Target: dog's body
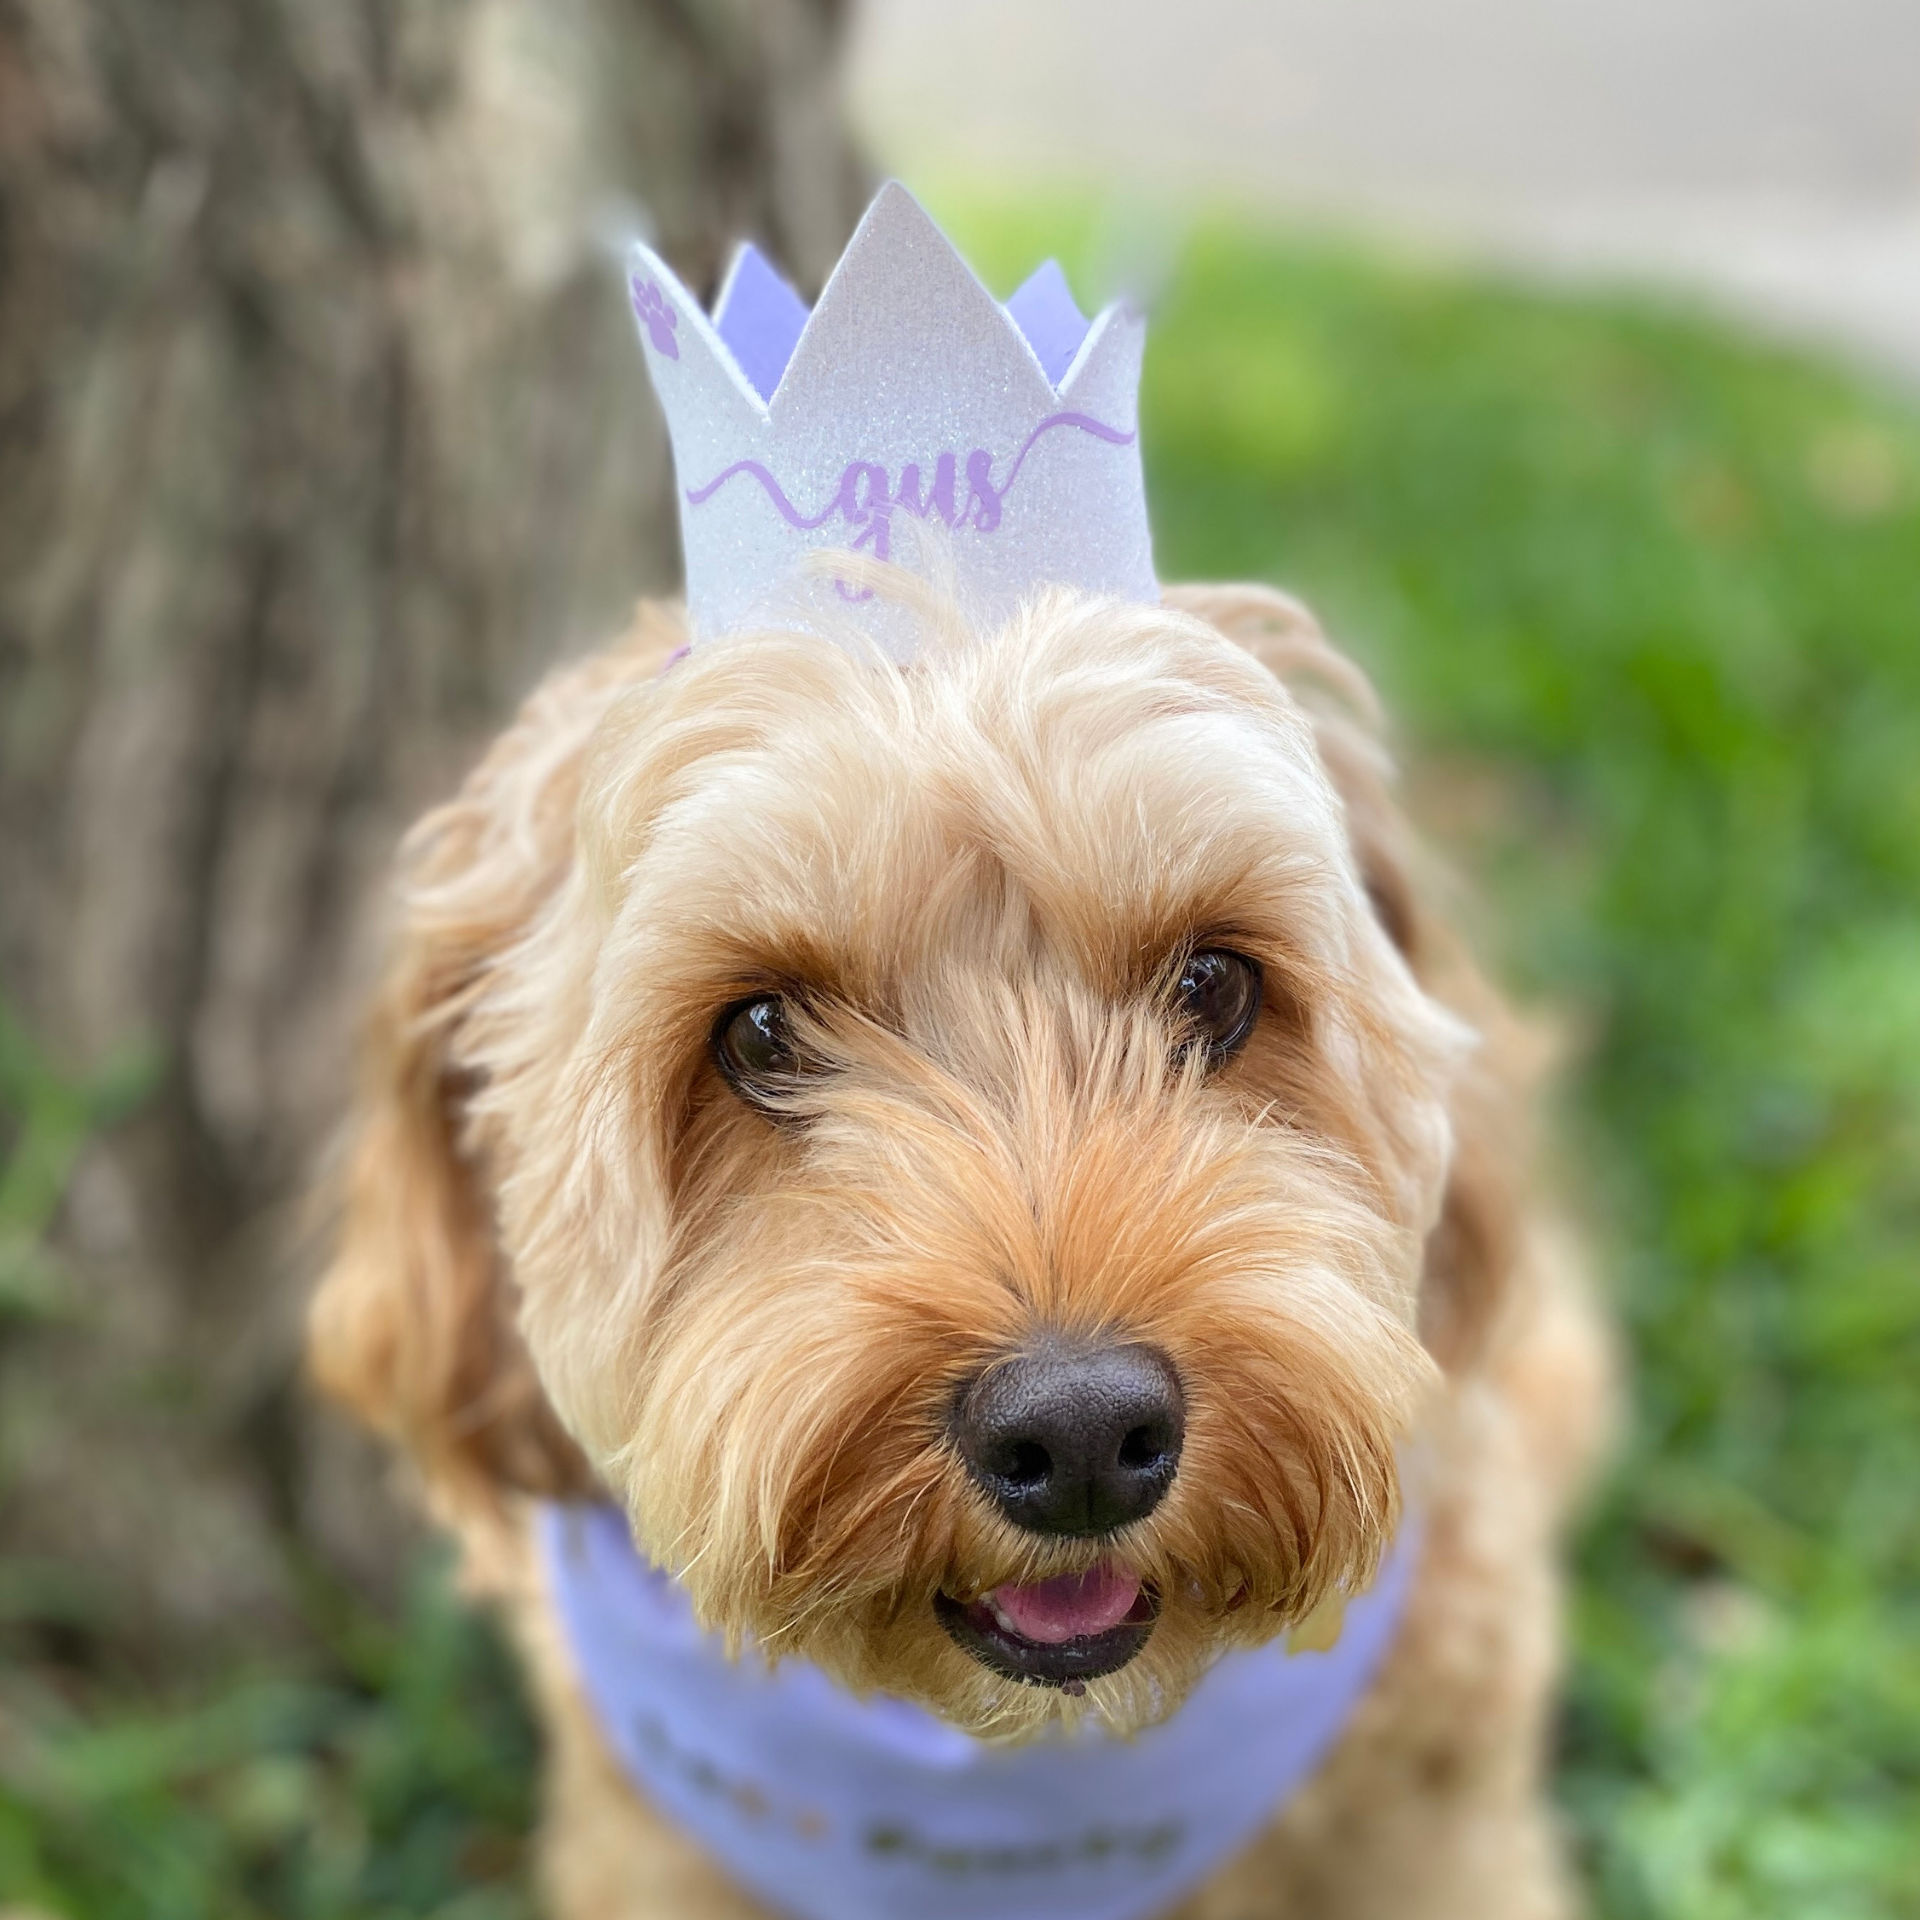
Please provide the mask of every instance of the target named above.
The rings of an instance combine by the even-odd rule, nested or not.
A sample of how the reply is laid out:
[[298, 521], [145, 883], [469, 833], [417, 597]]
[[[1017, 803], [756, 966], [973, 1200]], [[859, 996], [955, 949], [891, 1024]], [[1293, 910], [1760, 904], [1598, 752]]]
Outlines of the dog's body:
[[[481, 1583], [504, 1598], [532, 1673], [550, 1743], [543, 1872], [557, 1920], [741, 1920], [764, 1911], [642, 1801], [602, 1741], [529, 1541], [529, 1501], [612, 1493], [708, 1621], [993, 1738], [1023, 1740], [1091, 1708], [1122, 1734], [1174, 1709], [1222, 1650], [1267, 1642], [1370, 1578], [1400, 1521], [1404, 1467], [1420, 1543], [1412, 1594], [1386, 1664], [1332, 1755], [1257, 1841], [1178, 1909], [1193, 1920], [1552, 1916], [1568, 1906], [1542, 1788], [1542, 1747], [1556, 1657], [1555, 1532], [1603, 1425], [1607, 1353], [1562, 1237], [1529, 1188], [1525, 1133], [1533, 1050], [1423, 904], [1361, 679], [1294, 604], [1259, 590], [1187, 590], [1154, 610], [1056, 596], [998, 635], [967, 636], [935, 608], [923, 657], [907, 669], [793, 634], [728, 641], [678, 660], [674, 618], [647, 611], [626, 645], [551, 680], [454, 801], [409, 843], [406, 927], [381, 1005], [347, 1184], [346, 1240], [315, 1314], [320, 1376], [412, 1455]], [[1010, 1483], [979, 1431], [1009, 1380], [1041, 1392], [1119, 1365], [1152, 1403], [1156, 1452], [1103, 1518], [1035, 1517], [1033, 1488], [1066, 1484], [1059, 1404], [1039, 1482]], [[1043, 1622], [1104, 1579], [1134, 1611], [1065, 1641]], [[1235, 967], [1254, 983], [1252, 1010], [1230, 1033], [1202, 1031]], [[1086, 1678], [1059, 1684], [1061, 1645], [1087, 1653]]]

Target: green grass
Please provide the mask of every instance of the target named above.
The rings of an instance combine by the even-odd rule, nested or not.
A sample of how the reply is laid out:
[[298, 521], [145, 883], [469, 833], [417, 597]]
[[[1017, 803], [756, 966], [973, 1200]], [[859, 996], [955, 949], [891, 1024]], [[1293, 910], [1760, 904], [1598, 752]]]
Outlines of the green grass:
[[[1569, 1175], [1636, 1353], [1636, 1420], [1582, 1544], [1560, 1778], [1588, 1871], [1612, 1920], [1889, 1920], [1920, 1915], [1920, 632], [1920, 412], [1858, 377], [1644, 304], [1545, 295], [1222, 226], [1195, 235], [1156, 315], [1143, 412], [1162, 574], [1277, 579], [1306, 594], [1377, 675], [1486, 895], [1488, 940], [1507, 977], [1582, 1036], [1563, 1126]], [[122, 1719], [41, 1705], [0, 1746], [0, 1890], [77, 1915], [506, 1915], [527, 1749], [493, 1653], [428, 1594], [363, 1668]], [[1099, 240], [1092, 220], [959, 205], [943, 211], [1002, 290], [1047, 249], [1085, 263]]]
[[316, 1611], [333, 1630], [296, 1673], [239, 1673], [210, 1698], [92, 1699], [83, 1711], [50, 1686], [16, 1682], [0, 1705], [0, 1896], [77, 1920], [532, 1920], [520, 1873], [530, 1819], [534, 1741], [505, 1652], [482, 1623], [454, 1603], [436, 1555], [418, 1570], [398, 1622], [340, 1621], [333, 1605]]

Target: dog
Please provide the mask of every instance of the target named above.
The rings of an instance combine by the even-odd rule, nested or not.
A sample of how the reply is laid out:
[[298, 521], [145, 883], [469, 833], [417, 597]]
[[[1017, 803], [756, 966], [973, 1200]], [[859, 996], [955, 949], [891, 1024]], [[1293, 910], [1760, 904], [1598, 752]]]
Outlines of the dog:
[[[1387, 1644], [1323, 1755], [1247, 1837], [1169, 1904], [1185, 1920], [1548, 1920], [1575, 1904], [1542, 1777], [1558, 1650], [1556, 1539], [1607, 1430], [1612, 1356], [1570, 1236], [1535, 1173], [1529, 1115], [1547, 1049], [1486, 986], [1445, 917], [1396, 793], [1371, 686], [1298, 603], [1266, 587], [1170, 587], [1156, 606], [1046, 590], [991, 632], [908, 584], [926, 634], [909, 666], [795, 632], [746, 633], [690, 650], [673, 606], [643, 605], [626, 640], [543, 684], [454, 798], [421, 820], [400, 857], [401, 922], [375, 1006], [344, 1166], [339, 1247], [313, 1308], [311, 1359], [321, 1385], [395, 1444], [523, 1649], [548, 1743], [539, 1874], [556, 1920], [749, 1920], [784, 1908], [728, 1871], [624, 1766], [582, 1679], [539, 1524], [607, 1501], [707, 1634], [745, 1667], [801, 1662], [851, 1703], [884, 1696], [990, 1753], [1150, 1745], [1235, 1664], [1330, 1645], [1391, 1561], [1405, 1590]], [[996, 1894], [976, 1875], [950, 1909], [994, 1920]]]

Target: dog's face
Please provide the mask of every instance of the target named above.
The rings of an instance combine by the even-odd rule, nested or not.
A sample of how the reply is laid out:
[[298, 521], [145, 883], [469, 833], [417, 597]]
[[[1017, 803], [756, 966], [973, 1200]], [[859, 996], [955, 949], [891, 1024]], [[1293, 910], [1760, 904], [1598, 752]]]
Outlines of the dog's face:
[[1417, 986], [1374, 917], [1307, 719], [1265, 668], [1196, 619], [1061, 599], [1000, 633], [896, 669], [799, 637], [704, 647], [612, 710], [586, 752], [572, 865], [528, 927], [494, 955], [463, 1016], [459, 1054], [528, 1348], [543, 1391], [658, 1561], [677, 1570], [706, 1620], [987, 1733], [1023, 1733], [1084, 1700], [1124, 1727], [1167, 1712], [1223, 1647], [1266, 1639], [1371, 1569], [1397, 1518], [1396, 1451], [1430, 1368], [1413, 1330], [1423, 1240], [1436, 1215], [1450, 1144], [1445, 1098], [1461, 1035]]

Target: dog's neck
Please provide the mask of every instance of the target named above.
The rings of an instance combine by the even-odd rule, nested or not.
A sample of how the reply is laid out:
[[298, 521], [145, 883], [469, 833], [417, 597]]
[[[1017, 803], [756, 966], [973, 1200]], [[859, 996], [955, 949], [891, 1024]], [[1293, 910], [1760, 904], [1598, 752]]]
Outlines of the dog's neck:
[[1126, 1742], [1089, 1727], [1016, 1748], [983, 1743], [917, 1707], [890, 1698], [857, 1699], [805, 1661], [729, 1660], [718, 1637], [702, 1631], [679, 1584], [642, 1562], [615, 1507], [544, 1507], [536, 1520], [543, 1576], [583, 1691], [608, 1743], [637, 1787], [752, 1891], [802, 1920], [874, 1920], [909, 1911], [922, 1920], [1129, 1920], [1165, 1909], [1248, 1840], [1331, 1749], [1369, 1685], [1399, 1626], [1418, 1553], [1418, 1527], [1406, 1527], [1371, 1589], [1349, 1602], [1337, 1643], [1314, 1651], [1295, 1639], [1224, 1656], [1171, 1719]]

